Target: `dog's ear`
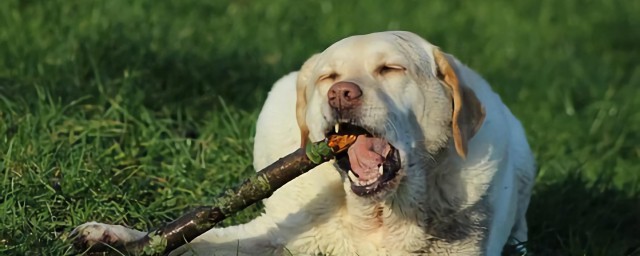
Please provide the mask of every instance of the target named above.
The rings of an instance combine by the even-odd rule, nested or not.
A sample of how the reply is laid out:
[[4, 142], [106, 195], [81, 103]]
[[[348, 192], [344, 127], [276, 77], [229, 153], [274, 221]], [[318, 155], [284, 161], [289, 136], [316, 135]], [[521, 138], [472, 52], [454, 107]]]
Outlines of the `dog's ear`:
[[307, 96], [309, 89], [311, 89], [310, 79], [311, 75], [313, 69], [316, 64], [318, 54], [314, 54], [303, 64], [298, 74], [296, 85], [297, 94], [296, 105], [296, 119], [300, 130], [301, 140], [301, 147], [304, 148], [309, 140], [309, 129], [306, 122], [306, 118]]
[[434, 59], [437, 67], [436, 70], [438, 78], [450, 89], [453, 104], [452, 121], [452, 133], [456, 151], [461, 158], [466, 158], [467, 150], [467, 142], [472, 138], [482, 125], [485, 117], [485, 112], [484, 108], [472, 90], [460, 81], [457, 74], [459, 74], [457, 64], [451, 56], [442, 52], [438, 48], [434, 48], [433, 53]]

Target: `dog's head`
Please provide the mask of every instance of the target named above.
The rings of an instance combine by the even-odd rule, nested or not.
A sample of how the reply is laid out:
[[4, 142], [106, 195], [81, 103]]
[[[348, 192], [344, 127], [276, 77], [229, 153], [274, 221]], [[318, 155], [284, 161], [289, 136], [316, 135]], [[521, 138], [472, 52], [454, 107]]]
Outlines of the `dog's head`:
[[347, 152], [337, 157], [336, 164], [350, 181], [353, 193], [363, 197], [388, 194], [394, 190], [404, 177], [408, 179], [425, 171], [426, 162], [451, 145], [460, 157], [464, 158], [467, 152], [467, 143], [483, 123], [484, 115], [483, 107], [471, 89], [461, 82], [457, 73], [458, 67], [454, 59], [420, 37], [408, 32], [384, 32], [346, 38], [334, 44], [323, 52], [315, 55], [305, 62], [299, 74], [297, 84], [297, 119], [301, 132], [303, 145], [309, 141], [318, 141], [333, 133], [358, 135], [356, 142]]

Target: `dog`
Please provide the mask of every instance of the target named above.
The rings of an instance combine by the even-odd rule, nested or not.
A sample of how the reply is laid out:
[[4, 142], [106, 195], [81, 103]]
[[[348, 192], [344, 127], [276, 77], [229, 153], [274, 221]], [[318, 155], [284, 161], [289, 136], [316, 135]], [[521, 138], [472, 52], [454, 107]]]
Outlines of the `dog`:
[[[518, 246], [520, 254], [527, 252], [519, 243], [527, 240], [526, 214], [535, 178], [535, 163], [522, 126], [484, 79], [454, 57], [445, 53], [416, 34], [402, 31], [389, 31], [349, 37], [339, 41], [307, 60], [299, 70], [280, 79], [271, 90], [258, 118], [254, 149], [254, 167], [259, 170], [309, 142], [322, 140], [332, 134], [357, 136], [355, 143], [332, 161], [322, 164], [285, 185], [264, 201], [264, 213], [246, 224], [212, 229], [170, 254], [223, 255], [502, 255], [504, 246]], [[120, 226], [90, 222], [75, 228], [80, 242], [90, 245], [99, 242], [126, 242], [142, 237], [145, 233]]]

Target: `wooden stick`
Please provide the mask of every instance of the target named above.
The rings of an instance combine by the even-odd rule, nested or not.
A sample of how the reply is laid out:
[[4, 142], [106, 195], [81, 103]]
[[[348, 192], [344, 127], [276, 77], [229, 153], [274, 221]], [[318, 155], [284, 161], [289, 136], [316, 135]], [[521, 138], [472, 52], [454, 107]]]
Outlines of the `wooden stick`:
[[114, 249], [134, 255], [159, 255], [166, 254], [179, 247], [191, 241], [198, 236], [211, 229], [218, 223], [233, 214], [257, 202], [270, 196], [279, 188], [288, 182], [319, 165], [331, 159], [337, 154], [348, 148], [357, 138], [353, 135], [333, 135], [327, 139], [319, 142], [307, 144], [306, 148], [301, 148], [270, 165], [246, 180], [240, 185], [221, 194], [212, 206], [205, 206], [199, 207], [158, 229], [149, 233], [141, 239], [123, 244], [115, 245], [95, 245], [87, 250], [86, 254], [103, 254], [116, 251]]

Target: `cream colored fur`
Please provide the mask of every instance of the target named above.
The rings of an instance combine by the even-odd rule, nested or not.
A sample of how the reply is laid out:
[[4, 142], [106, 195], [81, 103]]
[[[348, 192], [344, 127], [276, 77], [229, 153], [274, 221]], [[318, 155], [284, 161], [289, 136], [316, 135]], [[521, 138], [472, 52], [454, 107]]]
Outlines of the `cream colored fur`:
[[[438, 77], [438, 68], [434, 60], [435, 47], [416, 35], [406, 32], [384, 32], [348, 38], [338, 42], [310, 60], [302, 71], [289, 74], [278, 81], [271, 90], [258, 119], [254, 150], [254, 165], [257, 171], [301, 146], [300, 128], [296, 119], [296, 86], [304, 91], [306, 103], [302, 109], [311, 142], [323, 139], [325, 131], [335, 123], [327, 103], [327, 90], [336, 81], [350, 81], [359, 85], [363, 92], [362, 122], [373, 127], [379, 127], [388, 141], [400, 151], [402, 163], [400, 174], [389, 188], [374, 197], [359, 197], [351, 191], [349, 181], [330, 163], [325, 163], [287, 184], [264, 201], [265, 207], [263, 214], [246, 224], [211, 230], [171, 254], [222, 255], [393, 255], [498, 255], [510, 236], [522, 241], [527, 241], [526, 211], [535, 174], [534, 163], [524, 132], [519, 122], [479, 75], [451, 56], [448, 63], [456, 70], [455, 74], [461, 85], [475, 94], [486, 115], [479, 129], [466, 143], [466, 158], [461, 157], [452, 140], [452, 94]], [[104, 224], [89, 223], [78, 228], [80, 233], [111, 228], [125, 240], [133, 239], [141, 234]], [[405, 72], [381, 74], [375, 73], [378, 67], [385, 64], [404, 66]], [[333, 72], [339, 75], [332, 80], [318, 79]]]

